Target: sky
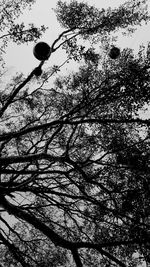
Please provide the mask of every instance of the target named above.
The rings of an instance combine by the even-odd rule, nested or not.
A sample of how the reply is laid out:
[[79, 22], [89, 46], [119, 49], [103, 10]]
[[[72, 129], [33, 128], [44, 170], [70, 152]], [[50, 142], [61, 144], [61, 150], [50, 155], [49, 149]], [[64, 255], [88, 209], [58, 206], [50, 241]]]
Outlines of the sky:
[[[28, 9], [24, 10], [23, 15], [19, 17], [19, 22], [24, 22], [25, 24], [32, 23], [36, 26], [40, 26], [43, 24], [49, 28], [46, 32], [42, 37], [41, 40], [46, 42], [50, 45], [58, 36], [62, 31], [61, 27], [57, 21], [56, 16], [53, 10], [56, 6], [57, 0], [49, 1], [51, 0], [37, 0], [30, 11]], [[33, 48], [35, 44], [31, 43], [19, 46], [12, 43], [8, 46], [5, 56], [5, 60], [7, 63], [8, 71], [6, 75], [8, 76], [13, 73], [18, 72], [24, 72], [24, 74], [28, 74], [32, 69], [38, 65], [39, 61], [36, 60], [33, 55]], [[141, 28], [135, 33], [133, 38], [122, 37], [118, 41], [118, 46], [123, 48], [128, 47], [132, 48], [136, 50], [138, 49], [139, 43], [143, 42], [147, 42], [149, 37], [150, 24], [145, 27]], [[91, 5], [93, 5], [98, 8], [117, 7], [127, 1], [124, 0], [89, 0], [85, 2], [87, 2]], [[49, 63], [47, 60], [46, 66], [50, 66], [54, 64], [59, 65], [65, 60], [65, 57], [60, 50], [50, 58]], [[78, 0], [78, 2], [83, 2], [82, 0]], [[70, 3], [70, 0], [65, 1]]]

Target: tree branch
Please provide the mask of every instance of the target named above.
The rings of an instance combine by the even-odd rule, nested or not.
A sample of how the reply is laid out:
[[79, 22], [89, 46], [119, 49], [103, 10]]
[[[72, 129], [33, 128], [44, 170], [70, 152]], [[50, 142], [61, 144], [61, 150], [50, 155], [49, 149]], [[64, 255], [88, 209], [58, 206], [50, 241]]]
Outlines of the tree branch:
[[30, 267], [30, 265], [24, 261], [23, 257], [21, 255], [21, 251], [17, 248], [16, 248], [14, 244], [10, 243], [2, 234], [1, 232], [0, 234], [0, 238], [5, 245], [9, 250], [15, 259], [24, 267]]
[[126, 265], [111, 254], [109, 252], [105, 251], [102, 249], [100, 249], [99, 252], [107, 257], [111, 260], [116, 263], [121, 267], [126, 267]]
[[28, 133], [39, 130], [43, 129], [47, 129], [55, 125], [78, 125], [82, 124], [91, 123], [107, 124], [122, 124], [126, 123], [127, 124], [136, 123], [141, 124], [150, 125], [150, 120], [148, 119], [142, 120], [144, 119], [119, 119], [121, 120], [115, 119], [100, 119], [102, 118], [96, 119], [90, 119], [92, 118], [86, 119], [82, 119], [82, 118], [79, 120], [57, 120], [47, 123], [40, 125], [33, 126], [26, 129], [14, 132], [6, 133], [0, 135], [0, 141], [2, 141], [14, 138], [19, 137]]
[[57, 246], [58, 246], [71, 250], [71, 248], [72, 242], [70, 242], [64, 239], [56, 233], [46, 225], [39, 219], [32, 215], [24, 211], [18, 207], [12, 204], [8, 201], [2, 196], [0, 196], [0, 203], [5, 209], [8, 213], [13, 215], [27, 222], [32, 225], [37, 229], [39, 230], [45, 235]]
[[[10, 96], [4, 106], [1, 108], [0, 112], [0, 116], [1, 118], [4, 112], [5, 112], [8, 107], [12, 102], [15, 97], [22, 88], [31, 80], [34, 75], [35, 71], [36, 68], [35, 68], [22, 83], [18, 86]], [[41, 67], [42, 66], [44, 62], [42, 61], [41, 61], [38, 67]]]
[[52, 52], [56, 51], [57, 49], [58, 48], [54, 48], [54, 47], [59, 40], [66, 34], [75, 30], [77, 28], [71, 28], [73, 29], [69, 29], [64, 31], [59, 35], [57, 39], [56, 38], [51, 47]]
[[75, 262], [77, 267], [83, 267], [83, 265], [79, 256], [77, 249], [72, 249], [71, 251]]

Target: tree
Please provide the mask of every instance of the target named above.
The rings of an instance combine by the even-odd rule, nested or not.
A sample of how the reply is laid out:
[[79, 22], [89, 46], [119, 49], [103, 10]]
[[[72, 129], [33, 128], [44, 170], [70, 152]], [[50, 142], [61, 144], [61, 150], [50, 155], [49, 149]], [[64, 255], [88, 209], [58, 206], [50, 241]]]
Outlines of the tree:
[[22, 0], [24, 1], [17, 0], [13, 1], [9, 0], [3, 1], [5, 0], [2, 0], [0, 4], [0, 12], [1, 10], [0, 19], [0, 29], [1, 33], [0, 40], [1, 41], [0, 46], [0, 53], [1, 69], [4, 64], [3, 58], [3, 54], [9, 42], [12, 41], [18, 44], [21, 44], [33, 41], [35, 41], [41, 37], [42, 33], [45, 32], [46, 28], [43, 24], [40, 28], [35, 27], [34, 24], [30, 24], [27, 26], [22, 22], [21, 24], [17, 23], [17, 19], [22, 13], [25, 8], [28, 7], [30, 8], [31, 6], [35, 1], [36, 0]]
[[[149, 47], [141, 47], [136, 57], [131, 49], [124, 49], [119, 57], [115, 60], [99, 55], [96, 46], [98, 42], [102, 42], [104, 52], [108, 53], [110, 46], [110, 35], [121, 28], [130, 33], [137, 24], [150, 21], [145, 7], [146, 1], [138, 1], [128, 2], [117, 9], [99, 10], [86, 4], [73, 1], [68, 4], [64, 2], [58, 1], [56, 12], [58, 20], [65, 29], [53, 43], [50, 50], [53, 54], [62, 47], [67, 53], [67, 63], [71, 59], [77, 60], [80, 64], [79, 70], [67, 76], [58, 76], [53, 85], [45, 89], [44, 85], [49, 81], [49, 77], [61, 70], [61, 66], [54, 66], [37, 78], [34, 69], [26, 79], [21, 75], [13, 78], [11, 82], [1, 94], [1, 132], [0, 136], [1, 166], [0, 198], [1, 210], [1, 222], [5, 225], [0, 231], [1, 262], [3, 266], [103, 266], [135, 266], [143, 260], [150, 264], [150, 232], [149, 225], [150, 213], [149, 206], [150, 202], [149, 163], [149, 120], [138, 117], [139, 110], [149, 103]], [[7, 214], [17, 221], [14, 225], [9, 224], [3, 214]], [[36, 89], [31, 90], [33, 83], [38, 85]], [[136, 252], [139, 259], [133, 259]]]

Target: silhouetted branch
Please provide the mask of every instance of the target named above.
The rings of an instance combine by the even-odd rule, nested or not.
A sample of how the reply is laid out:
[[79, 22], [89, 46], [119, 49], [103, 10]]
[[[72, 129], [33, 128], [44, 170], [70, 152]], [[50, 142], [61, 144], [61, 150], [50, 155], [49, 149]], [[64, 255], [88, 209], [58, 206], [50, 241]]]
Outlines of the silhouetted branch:
[[83, 264], [82, 263], [78, 252], [77, 249], [72, 249], [71, 251], [75, 262], [77, 267], [83, 267]]
[[0, 234], [0, 238], [5, 245], [9, 250], [15, 259], [24, 267], [31, 267], [23, 258], [21, 254], [21, 251], [17, 248], [16, 248], [14, 244], [9, 242], [2, 234], [1, 232]]
[[10, 139], [24, 135], [31, 132], [36, 131], [43, 129], [47, 129], [53, 126], [58, 125], [76, 125], [92, 123], [93, 124], [95, 123], [107, 125], [108, 124], [130, 124], [134, 123], [141, 124], [149, 126], [150, 124], [150, 120], [148, 119], [108, 119], [90, 119], [92, 118], [86, 119], [81, 119], [83, 118], [76, 120], [56, 120], [48, 123], [44, 123], [41, 125], [36, 125], [32, 127], [30, 127], [26, 129], [14, 132], [6, 133], [0, 135], [0, 141], [2, 141]]

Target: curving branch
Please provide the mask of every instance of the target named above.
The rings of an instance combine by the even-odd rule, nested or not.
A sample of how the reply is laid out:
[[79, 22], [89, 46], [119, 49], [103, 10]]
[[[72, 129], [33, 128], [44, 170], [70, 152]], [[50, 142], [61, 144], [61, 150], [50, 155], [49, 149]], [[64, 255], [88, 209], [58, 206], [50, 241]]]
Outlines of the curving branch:
[[12, 102], [14, 98], [23, 87], [30, 81], [34, 74], [34, 69], [27, 78], [18, 86], [10, 96], [4, 106], [1, 108], [0, 113], [0, 117], [2, 117], [2, 116], [8, 107]]
[[61, 33], [58, 37], [57, 40], [56, 38], [51, 47], [51, 51], [54, 52], [59, 48], [57, 46], [55, 49], [55, 45], [59, 42], [61, 38], [65, 36], [65, 34], [67, 34], [74, 31], [76, 28], [73, 28], [66, 30]]
[[108, 118], [100, 119], [102, 118], [94, 119], [90, 119], [92, 118], [86, 119], [81, 119], [83, 118], [76, 120], [56, 120], [48, 123], [44, 123], [41, 125], [36, 125], [23, 130], [20, 130], [15, 132], [5, 133], [1, 135], [0, 136], [0, 141], [9, 140], [13, 138], [19, 137], [31, 132], [36, 131], [43, 129], [47, 129], [53, 126], [58, 125], [76, 125], [92, 123], [92, 124], [97, 123], [106, 125], [107, 124], [130, 124], [135, 123], [140, 124], [144, 124], [148, 126], [150, 125], [150, 120], [148, 119], [106, 119]]
[[83, 266], [80, 258], [78, 253], [78, 249], [83, 248], [95, 249], [96, 250], [118, 264], [119, 266], [124, 267], [125, 267], [124, 263], [123, 263], [115, 257], [103, 249], [104, 248], [118, 246], [122, 245], [137, 244], [145, 244], [146, 240], [142, 240], [138, 239], [132, 240], [122, 241], [124, 240], [108, 242], [98, 244], [94, 244], [89, 242], [74, 242], [66, 240], [56, 233], [46, 225], [33, 215], [27, 212], [12, 204], [8, 201], [2, 196], [1, 195], [0, 202], [3, 207], [8, 213], [13, 215], [25, 221], [33, 226], [37, 229], [39, 230], [51, 240], [56, 246], [61, 246], [59, 247], [65, 248], [71, 251], [75, 260], [77, 267], [81, 267]]
[[9, 242], [2, 234], [1, 232], [0, 234], [0, 238], [5, 246], [7, 247], [15, 259], [24, 267], [30, 267], [30, 265], [26, 262], [25, 261], [21, 254], [21, 252], [18, 247], [17, 249], [14, 244]]
[[72, 243], [66, 240], [60, 236], [51, 229], [37, 218], [33, 215], [30, 214], [25, 211], [22, 210], [18, 207], [12, 204], [8, 201], [7, 201], [5, 197], [1, 196], [0, 198], [0, 202], [3, 207], [4, 208], [5, 208], [8, 213], [13, 215], [27, 222], [32, 225], [37, 229], [39, 230], [45, 235], [57, 246], [59, 246], [70, 250], [71, 249], [71, 245]]

